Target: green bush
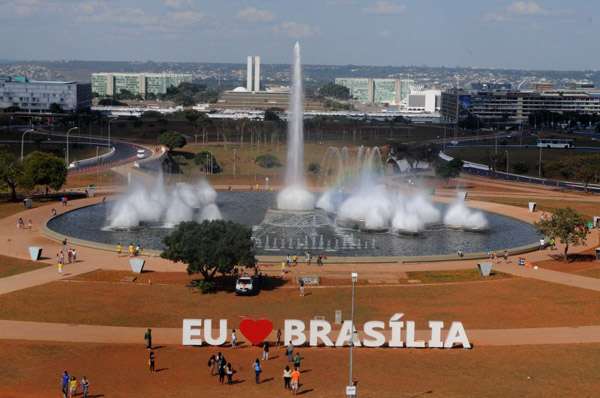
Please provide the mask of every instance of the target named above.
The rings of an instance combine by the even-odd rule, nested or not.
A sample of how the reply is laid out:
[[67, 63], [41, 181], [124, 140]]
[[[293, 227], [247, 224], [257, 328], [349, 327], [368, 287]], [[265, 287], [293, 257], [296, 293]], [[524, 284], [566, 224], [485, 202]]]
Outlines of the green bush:
[[[212, 174], [217, 174], [222, 172], [222, 168], [218, 162], [216, 158], [211, 152], [207, 151], [202, 151], [194, 155], [194, 163], [199, 166], [203, 171], [208, 172]], [[212, 170], [210, 169], [212, 164]]]
[[278, 158], [274, 155], [270, 154], [264, 154], [266, 155], [261, 155], [256, 158], [255, 160], [256, 164], [257, 164], [261, 167], [269, 169], [279, 167], [283, 166], [282, 165]]

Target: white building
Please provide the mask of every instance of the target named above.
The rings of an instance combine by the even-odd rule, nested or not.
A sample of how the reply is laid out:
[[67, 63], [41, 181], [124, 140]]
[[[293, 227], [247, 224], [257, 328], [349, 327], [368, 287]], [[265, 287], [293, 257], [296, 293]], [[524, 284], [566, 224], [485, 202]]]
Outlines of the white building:
[[261, 87], [260, 82], [260, 56], [247, 56], [247, 79], [246, 90], [249, 92], [255, 92], [260, 91]]
[[17, 107], [24, 111], [32, 111], [37, 112], [50, 110], [51, 104], [57, 104], [65, 111], [75, 111], [79, 109], [89, 108], [91, 105], [91, 88], [90, 84], [82, 84], [72, 81], [67, 82], [59, 81], [40, 81], [30, 80], [25, 77], [18, 77], [0, 76], [0, 108]]
[[405, 110], [409, 112], [422, 113], [434, 113], [440, 111], [441, 99], [441, 90], [428, 90], [412, 91], [408, 97], [408, 102], [407, 106]]

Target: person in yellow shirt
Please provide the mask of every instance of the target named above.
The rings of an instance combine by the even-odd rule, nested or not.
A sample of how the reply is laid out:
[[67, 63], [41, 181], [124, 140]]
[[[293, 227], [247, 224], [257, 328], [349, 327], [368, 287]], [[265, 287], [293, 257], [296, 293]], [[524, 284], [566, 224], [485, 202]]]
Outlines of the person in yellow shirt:
[[71, 376], [71, 380], [69, 382], [69, 398], [71, 398], [75, 397], [77, 390], [78, 384], [77, 379], [73, 376]]
[[120, 256], [122, 253], [122, 247], [121, 243], [118, 243], [116, 248], [117, 254], [118, 255]]

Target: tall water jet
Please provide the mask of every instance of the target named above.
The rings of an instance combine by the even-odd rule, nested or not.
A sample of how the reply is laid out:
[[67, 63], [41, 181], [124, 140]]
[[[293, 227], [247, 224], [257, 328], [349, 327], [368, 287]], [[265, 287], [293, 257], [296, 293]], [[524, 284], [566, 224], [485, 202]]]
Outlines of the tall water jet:
[[304, 111], [300, 46], [298, 42], [294, 45], [292, 80], [288, 113], [287, 158], [285, 181], [285, 188], [277, 195], [277, 208], [284, 210], [293, 210], [298, 211], [314, 209], [315, 198], [306, 188], [303, 166], [304, 160], [303, 115]]

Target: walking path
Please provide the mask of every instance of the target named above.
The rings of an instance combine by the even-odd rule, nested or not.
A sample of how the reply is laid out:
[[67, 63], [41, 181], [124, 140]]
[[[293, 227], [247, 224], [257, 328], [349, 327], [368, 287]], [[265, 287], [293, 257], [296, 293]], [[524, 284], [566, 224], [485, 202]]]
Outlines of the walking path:
[[[0, 339], [86, 343], [143, 344], [143, 337], [147, 328], [141, 327], [123, 327], [53, 323], [0, 320]], [[558, 327], [536, 328], [506, 329], [467, 329], [466, 332], [471, 343], [474, 347], [483, 346], [501, 346], [557, 344], [592, 343], [600, 343], [600, 326], [584, 326], [580, 327]], [[182, 328], [152, 328], [153, 344], [158, 345], [180, 345], [182, 341]], [[416, 330], [416, 338], [427, 341], [432, 333], [428, 330]], [[267, 339], [273, 342], [277, 341], [274, 330]], [[390, 337], [390, 330], [383, 331], [387, 341]], [[240, 333], [238, 338], [240, 342], [245, 342], [244, 336]], [[363, 332], [358, 332], [359, 337], [363, 339]], [[231, 336], [231, 330], [227, 330], [227, 336]], [[333, 329], [332, 336], [336, 335], [337, 331]], [[216, 336], [217, 332], [213, 331], [212, 335]], [[445, 331], [441, 334], [445, 339]]]

